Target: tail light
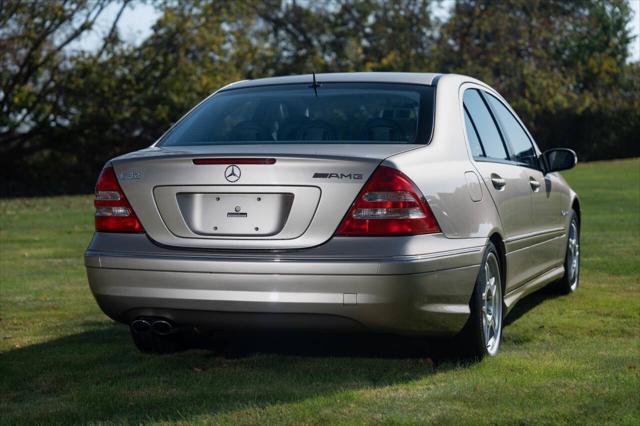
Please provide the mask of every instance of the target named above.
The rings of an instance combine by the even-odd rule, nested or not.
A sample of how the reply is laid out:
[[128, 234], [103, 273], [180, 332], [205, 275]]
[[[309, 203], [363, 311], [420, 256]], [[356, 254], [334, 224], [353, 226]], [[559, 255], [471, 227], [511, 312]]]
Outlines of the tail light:
[[353, 236], [380, 236], [426, 234], [441, 232], [437, 222], [422, 193], [408, 177], [398, 170], [384, 166], [379, 166], [364, 186], [337, 230], [336, 235]]
[[101, 232], [111, 232], [140, 233], [145, 231], [142, 226], [131, 206], [125, 196], [117, 180], [113, 167], [105, 167], [102, 171], [98, 179], [95, 190], [95, 230]]

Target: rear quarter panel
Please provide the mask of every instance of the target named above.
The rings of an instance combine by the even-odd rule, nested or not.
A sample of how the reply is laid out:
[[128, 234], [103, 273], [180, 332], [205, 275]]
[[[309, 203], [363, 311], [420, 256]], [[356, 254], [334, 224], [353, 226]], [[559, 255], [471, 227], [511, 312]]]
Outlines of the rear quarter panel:
[[425, 196], [445, 236], [452, 238], [486, 238], [495, 232], [501, 233], [501, 223], [494, 204], [475, 168], [469, 158], [465, 139], [464, 126], [460, 112], [458, 91], [460, 86], [464, 81], [464, 77], [453, 75], [445, 75], [438, 82], [436, 92], [436, 108], [433, 138], [430, 143], [422, 148], [392, 156], [385, 161], [386, 164], [399, 169], [413, 180]]

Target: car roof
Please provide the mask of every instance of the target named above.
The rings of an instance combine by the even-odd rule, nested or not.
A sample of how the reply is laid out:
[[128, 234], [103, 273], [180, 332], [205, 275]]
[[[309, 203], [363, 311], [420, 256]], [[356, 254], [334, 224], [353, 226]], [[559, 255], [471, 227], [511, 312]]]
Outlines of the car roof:
[[[393, 72], [353, 72], [351, 73], [320, 73], [316, 74], [316, 81], [320, 83], [354, 82], [397, 83], [433, 85], [442, 74], [434, 73]], [[273, 77], [250, 80], [245, 80], [229, 84], [220, 90], [260, 86], [283, 84], [304, 83], [310, 83], [314, 80], [312, 74]]]

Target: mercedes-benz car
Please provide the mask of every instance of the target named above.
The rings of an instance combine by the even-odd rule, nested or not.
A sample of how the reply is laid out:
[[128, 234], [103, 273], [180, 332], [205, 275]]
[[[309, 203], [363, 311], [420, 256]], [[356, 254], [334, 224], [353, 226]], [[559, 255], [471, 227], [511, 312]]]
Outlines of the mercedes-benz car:
[[565, 148], [540, 152], [533, 138], [509, 104], [491, 87], [471, 77], [449, 74], [407, 73], [345, 73], [291, 76], [242, 81], [225, 86], [198, 104], [150, 147], [109, 160], [98, 178], [95, 194], [95, 234], [84, 256], [89, 281], [98, 304], [110, 318], [129, 325], [136, 346], [144, 352], [168, 352], [182, 348], [185, 333], [282, 330], [387, 333], [411, 336], [456, 336], [465, 352], [477, 357], [496, 354], [500, 345], [504, 316], [524, 296], [552, 282], [564, 293], [575, 292], [579, 282], [580, 199], [557, 172], [576, 165], [576, 153]]

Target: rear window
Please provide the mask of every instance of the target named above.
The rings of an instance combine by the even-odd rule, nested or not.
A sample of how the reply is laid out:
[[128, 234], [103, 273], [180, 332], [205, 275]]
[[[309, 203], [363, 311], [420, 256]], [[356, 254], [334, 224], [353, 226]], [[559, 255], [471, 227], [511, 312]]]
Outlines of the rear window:
[[310, 84], [290, 84], [225, 90], [208, 99], [177, 124], [160, 142], [161, 146], [219, 145], [240, 144], [335, 143], [348, 143], [421, 144], [428, 143], [432, 132], [434, 92], [432, 87], [406, 84], [342, 83], [322, 83], [317, 89], [317, 95]]

